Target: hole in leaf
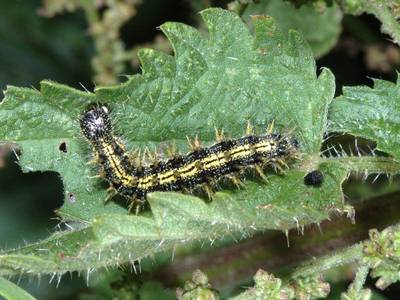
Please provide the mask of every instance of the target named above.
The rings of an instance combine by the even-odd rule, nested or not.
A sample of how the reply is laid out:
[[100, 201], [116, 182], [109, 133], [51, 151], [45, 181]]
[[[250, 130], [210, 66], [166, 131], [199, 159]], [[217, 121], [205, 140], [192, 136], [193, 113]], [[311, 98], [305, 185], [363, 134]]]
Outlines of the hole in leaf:
[[74, 203], [76, 202], [76, 198], [74, 193], [68, 192], [67, 194], [67, 198], [70, 203]]
[[64, 152], [62, 153], [67, 153], [67, 146], [66, 142], [61, 142], [63, 143], [60, 143], [59, 147], [59, 151]]

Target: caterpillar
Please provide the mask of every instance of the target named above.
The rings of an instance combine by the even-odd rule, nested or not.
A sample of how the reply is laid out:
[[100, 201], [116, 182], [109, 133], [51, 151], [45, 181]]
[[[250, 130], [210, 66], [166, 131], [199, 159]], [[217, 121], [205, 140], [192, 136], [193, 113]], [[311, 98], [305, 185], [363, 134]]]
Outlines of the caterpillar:
[[192, 190], [197, 187], [203, 187], [208, 194], [212, 193], [211, 184], [229, 175], [235, 184], [240, 185], [234, 174], [248, 167], [253, 167], [265, 179], [262, 169], [268, 164], [279, 169], [281, 165], [286, 166], [285, 160], [295, 157], [298, 149], [298, 142], [294, 138], [276, 133], [272, 133], [272, 128], [264, 135], [253, 135], [251, 129], [247, 129], [247, 135], [236, 139], [225, 139], [222, 132], [217, 133], [217, 142], [209, 147], [202, 147], [197, 139], [190, 144], [192, 151], [185, 155], [175, 155], [168, 160], [155, 162], [144, 166], [129, 155], [125, 150], [125, 146], [114, 133], [107, 107], [96, 105], [86, 110], [80, 119], [81, 131], [92, 147], [97, 161], [100, 165], [102, 175], [117, 193], [129, 199], [134, 203], [144, 203], [147, 193], [155, 191], [181, 191]]

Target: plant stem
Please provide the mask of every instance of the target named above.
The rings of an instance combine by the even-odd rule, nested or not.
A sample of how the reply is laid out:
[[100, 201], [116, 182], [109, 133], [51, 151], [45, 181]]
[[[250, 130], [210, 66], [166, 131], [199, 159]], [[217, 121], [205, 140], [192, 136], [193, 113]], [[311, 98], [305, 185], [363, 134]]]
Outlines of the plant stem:
[[85, 13], [85, 15], [90, 26], [94, 26], [96, 24], [100, 22], [98, 12], [92, 1], [81, 1], [81, 5]]
[[345, 157], [333, 157], [325, 158], [321, 159], [320, 163], [327, 161], [335, 161], [341, 164], [346, 167], [348, 171], [374, 173], [381, 173], [394, 174], [400, 172], [400, 163], [392, 158], [388, 157], [370, 156], [349, 156]]
[[[279, 275], [289, 275], [293, 267], [304, 261], [308, 261], [312, 257], [316, 257], [312, 264], [301, 267], [302, 272], [298, 270], [290, 276], [298, 276], [344, 264], [358, 259], [362, 256], [360, 242], [368, 238], [368, 230], [372, 228], [382, 229], [398, 222], [400, 218], [400, 203], [392, 200], [400, 196], [400, 191], [378, 197], [356, 204], [356, 225], [351, 224], [349, 218], [337, 217], [329, 221], [325, 221], [318, 226], [310, 226], [304, 230], [304, 235], [300, 235], [296, 230], [291, 230], [289, 234], [290, 238], [290, 249], [286, 244], [285, 236], [279, 232], [270, 232], [264, 235], [257, 236], [252, 239], [218, 249], [205, 249], [206, 253], [199, 253], [186, 257], [177, 249], [174, 261], [163, 269], [157, 272], [157, 277], [165, 283], [174, 286], [179, 285], [190, 278], [193, 269], [200, 269], [207, 274], [210, 282], [216, 289], [223, 290], [242, 283], [249, 279], [260, 268]], [[328, 255], [334, 251], [339, 251], [328, 257], [321, 256]], [[379, 210], [379, 215], [375, 212]]]
[[356, 292], [360, 292], [362, 289], [364, 285], [369, 272], [369, 267], [364, 265], [361, 265], [357, 271], [353, 284], [354, 288]]
[[316, 260], [311, 263], [307, 263], [307, 264], [296, 269], [291, 275], [292, 278], [310, 276], [316, 274], [320, 274], [324, 271], [340, 266], [345, 265], [360, 259], [362, 256], [362, 244], [360, 243], [347, 248], [348, 249], [340, 250], [340, 251], [330, 256], [324, 257]]
[[92, 60], [92, 67], [94, 71], [96, 84], [105, 85], [114, 84], [118, 82], [118, 76], [122, 74], [125, 68], [124, 64], [127, 59], [124, 45], [120, 38], [120, 29], [136, 12], [134, 6], [139, 4], [140, 0], [133, 3], [127, 1], [115, 2], [110, 2], [100, 16], [100, 14], [95, 1], [80, 0], [80, 5], [83, 9], [89, 26], [89, 30], [94, 42], [96, 53]]

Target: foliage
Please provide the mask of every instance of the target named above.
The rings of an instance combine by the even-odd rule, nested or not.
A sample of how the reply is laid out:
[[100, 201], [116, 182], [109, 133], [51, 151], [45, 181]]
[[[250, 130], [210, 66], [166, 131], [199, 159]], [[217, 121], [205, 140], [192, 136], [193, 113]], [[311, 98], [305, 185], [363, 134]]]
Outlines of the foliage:
[[[302, 266], [292, 274], [290, 283], [287, 287], [282, 287], [282, 280], [268, 274], [260, 269], [255, 276], [255, 286], [244, 292], [234, 299], [294, 299], [293, 293], [296, 293], [295, 299], [318, 299], [322, 297], [326, 297], [330, 289], [328, 284], [322, 281], [318, 274], [322, 271], [330, 268], [339, 261], [348, 263], [353, 262], [359, 262], [360, 266], [356, 273], [354, 281], [350, 286], [346, 293], [342, 293], [341, 298], [343, 300], [355, 299], [360, 300], [366, 300], [371, 299], [372, 293], [370, 289], [362, 289], [370, 269], [373, 277], [380, 277], [376, 284], [377, 288], [384, 289], [389, 285], [399, 280], [398, 266], [398, 262], [400, 258], [399, 251], [399, 225], [395, 225], [380, 232], [374, 229], [369, 231], [369, 239], [332, 256], [322, 257], [318, 262], [312, 261]], [[288, 288], [293, 290], [288, 292]]]
[[29, 300], [33, 300], [36, 298], [34, 298], [25, 291], [13, 283], [1, 277], [0, 278], [0, 295], [6, 299], [12, 299]]
[[321, 12], [316, 10], [313, 6], [307, 5], [302, 6], [297, 9], [289, 3], [277, 0], [263, 0], [256, 4], [251, 4], [243, 11], [243, 18], [249, 21], [251, 15], [266, 14], [273, 17], [283, 32], [286, 32], [290, 29], [295, 29], [307, 40], [313, 51], [314, 57], [318, 58], [327, 53], [336, 43], [341, 32], [341, 27], [342, 13], [338, 5], [336, 4], [326, 8]]
[[[4, 116], [2, 126], [3, 140], [12, 140], [22, 148], [21, 165], [25, 170], [55, 170], [64, 177], [66, 200], [59, 212], [64, 218], [83, 222], [87, 226], [78, 225], [75, 230], [57, 233], [49, 240], [28, 248], [22, 253], [31, 253], [33, 249], [44, 248], [51, 250], [42, 258], [48, 262], [44, 269], [28, 256], [16, 264], [12, 255], [13, 265], [19, 269], [48, 273], [87, 269], [116, 263], [109, 249], [120, 248], [120, 262], [134, 261], [183, 241], [219, 238], [231, 232], [239, 232], [243, 235], [251, 234], [254, 230], [270, 228], [286, 230], [312, 222], [320, 222], [333, 210], [344, 210], [339, 183], [346, 177], [346, 167], [340, 162], [321, 160], [314, 155], [319, 151], [326, 125], [327, 107], [333, 96], [333, 77], [327, 69], [317, 79], [311, 52], [297, 33], [293, 32], [287, 37], [281, 34], [271, 18], [255, 18], [256, 36], [254, 40], [240, 19], [222, 10], [207, 10], [202, 14], [209, 27], [210, 36], [208, 41], [190, 27], [174, 23], [167, 23], [161, 27], [172, 43], [176, 54], [175, 58], [150, 50], [141, 51], [143, 75], [137, 75], [121, 86], [97, 89], [96, 95], [81, 92], [49, 82], [42, 83], [40, 92], [10, 87], [2, 104], [2, 112], [18, 111], [18, 120]], [[250, 181], [244, 190], [218, 192], [210, 205], [206, 205], [202, 199], [173, 193], [155, 193], [148, 197], [154, 218], [126, 215], [125, 209], [113, 203], [104, 206], [105, 192], [96, 180], [90, 179], [92, 171], [89, 166], [82, 168], [88, 156], [87, 149], [82, 143], [77, 120], [87, 104], [99, 101], [109, 105], [115, 115], [126, 114], [117, 124], [122, 135], [137, 146], [146, 141], [174, 141], [182, 146], [186, 135], [196, 132], [206, 141], [213, 140], [213, 127], [221, 127], [235, 136], [240, 135], [245, 124], [244, 120], [251, 120], [254, 124], [264, 126], [273, 119], [277, 128], [284, 128], [286, 123], [298, 124], [296, 130], [306, 162], [327, 171], [324, 189], [313, 189], [295, 182], [302, 182], [306, 166], [301, 165], [287, 172], [286, 176], [272, 176], [268, 185]], [[50, 108], [52, 115], [45, 124], [35, 119], [31, 115], [47, 115]], [[220, 111], [211, 110], [217, 100], [224, 109]], [[58, 149], [61, 142], [67, 143], [67, 154]], [[287, 100], [298, 109], [290, 111], [285, 109]], [[9, 265], [9, 255], [2, 257], [3, 263]], [[310, 105], [306, 107], [301, 103], [307, 97]], [[283, 89], [290, 81], [292, 89]], [[179, 224], [186, 224], [184, 233]], [[177, 217], [165, 219], [165, 214]], [[145, 124], [159, 124], [149, 128]], [[134, 132], [129, 128], [142, 128]], [[123, 251], [129, 243], [129, 251]], [[234, 102], [235, 110], [230, 110]], [[126, 99], [135, 99], [126, 103]], [[291, 58], [286, 64], [281, 64]]]
[[[381, 28], [383, 33], [389, 34], [395, 43], [400, 44], [400, 26], [397, 21], [398, 17], [400, 16], [399, 3], [395, 0], [378, 1], [372, 0], [336, 0], [335, 2], [340, 5], [343, 11], [348, 14], [358, 15], [365, 13], [373, 14], [382, 24]], [[324, 9], [328, 6], [331, 6], [334, 1], [330, 0], [287, 0], [299, 6], [306, 4], [312, 4], [318, 9]]]
[[396, 228], [389, 228], [380, 233], [376, 230], [370, 230], [370, 241], [366, 242], [363, 250], [364, 254], [364, 258], [363, 262], [373, 270], [371, 274], [374, 277], [380, 277], [376, 284], [380, 289], [384, 289], [391, 284], [399, 280], [399, 274], [398, 270], [399, 266], [400, 249], [399, 244], [400, 240], [399, 233]]
[[355, 0], [344, 0], [341, 4], [345, 12], [353, 14], [360, 14], [365, 12], [373, 15], [380, 20], [382, 24], [381, 28], [383, 33], [389, 34], [395, 43], [400, 44], [400, 27], [397, 21], [399, 14], [399, 5], [397, 1], [393, 1], [391, 0], [387, 1]]
[[[142, 0], [107, 1], [105, 4], [100, 1], [70, 0], [53, 1], [49, 0], [45, 0], [40, 12], [43, 16], [52, 17], [66, 10], [70, 12], [75, 11], [80, 8], [84, 10], [89, 26], [89, 32], [93, 37], [95, 44], [96, 55], [92, 60], [92, 66], [95, 74], [94, 79], [96, 83], [102, 85], [118, 83], [118, 76], [125, 70], [125, 64], [130, 58], [129, 52], [124, 49], [124, 45], [120, 39], [120, 29], [130, 18], [136, 14], [135, 6], [140, 4]], [[104, 11], [100, 13], [101, 6], [105, 6]]]
[[[400, 156], [398, 149], [400, 138], [397, 134], [399, 131], [400, 125], [396, 113], [399, 109], [399, 104], [392, 100], [397, 98], [399, 91], [398, 84], [380, 80], [374, 80], [374, 88], [370, 88], [365, 86], [353, 87], [348, 87], [344, 89], [343, 94], [334, 101], [331, 109], [331, 130], [337, 132], [346, 132], [355, 135], [360, 135], [366, 138], [376, 141], [378, 145], [377, 149], [392, 154], [398, 159]], [[386, 136], [386, 132], [392, 132], [390, 137]]]
[[[131, 76], [125, 83], [95, 89], [94, 93], [81, 91], [50, 81], [42, 81], [39, 90], [9, 86], [0, 107], [0, 140], [17, 147], [21, 154], [19, 162], [24, 172], [51, 170], [58, 173], [64, 184], [65, 204], [57, 211], [67, 229], [54, 232], [49, 238], [18, 248], [0, 252], [0, 275], [9, 276], [20, 274], [51, 275], [60, 279], [66, 272], [85, 271], [88, 277], [103, 267], [114, 267], [130, 263], [134, 269], [140, 261], [165, 251], [175, 251], [197, 242], [207, 244], [233, 237], [245, 239], [269, 228], [286, 232], [293, 228], [302, 231], [307, 224], [319, 224], [337, 212], [354, 219], [354, 208], [343, 200], [342, 184], [352, 172], [373, 173], [392, 175], [400, 172], [399, 154], [400, 128], [398, 123], [399, 107], [394, 100], [399, 94], [398, 84], [376, 79], [373, 87], [346, 87], [342, 95], [334, 99], [335, 77], [329, 69], [322, 69], [318, 76], [314, 57], [327, 52], [336, 42], [340, 29], [341, 12], [335, 3], [320, 16], [310, 6], [302, 8], [296, 18], [287, 20], [295, 11], [292, 7], [282, 12], [283, 3], [273, 0], [260, 3], [236, 2], [229, 7], [243, 16], [253, 33], [237, 14], [222, 9], [210, 8], [200, 12], [209, 34], [180, 23], [168, 22], [160, 27], [172, 45], [174, 56], [151, 49], [140, 49], [137, 54], [141, 63], [142, 73]], [[79, 118], [87, 105], [101, 102], [109, 107], [119, 135], [125, 139], [129, 149], [163, 146], [174, 142], [183, 153], [187, 150], [186, 137], [199, 135], [206, 145], [214, 141], [214, 128], [221, 128], [233, 137], [240, 136], [248, 120], [261, 132], [273, 121], [277, 131], [291, 130], [291, 134], [299, 141], [301, 155], [284, 174], [269, 174], [267, 184], [249, 175], [244, 189], [221, 188], [210, 203], [194, 195], [167, 192], [149, 194], [148, 199], [149, 209], [138, 215], [128, 214], [124, 205], [113, 200], [105, 204], [107, 194], [101, 181], [93, 177], [98, 170], [87, 164], [91, 153], [80, 133]], [[343, 295], [341, 299], [369, 299], [371, 291], [363, 288], [367, 274], [372, 269], [371, 275], [379, 278], [377, 285], [383, 288], [398, 280], [397, 245], [398, 227], [391, 227], [381, 233], [372, 230], [370, 240], [308, 263], [281, 279], [263, 271], [256, 272], [254, 287], [237, 296], [236, 299], [314, 299], [327, 296], [330, 288], [320, 275], [327, 270], [353, 262], [359, 265], [354, 282]], [[57, 7], [48, 1], [43, 12], [51, 15], [65, 9], [85, 8], [98, 54], [93, 63], [98, 82], [108, 83], [117, 82], [115, 75], [123, 71], [124, 67], [119, 55], [126, 50], [119, 38], [120, 27], [135, 13], [129, 1], [109, 2], [101, 19], [94, 2], [66, 2]], [[353, 153], [347, 154], [336, 141], [325, 151], [327, 137], [334, 133], [349, 134], [374, 141], [382, 155], [374, 149], [362, 154], [356, 145]], [[182, 299], [217, 298], [219, 293], [212, 289], [206, 275], [198, 271], [177, 295]], [[120, 295], [141, 295], [142, 288], [122, 282], [120, 289], [108, 284], [116, 278], [105, 280], [107, 288]], [[304, 185], [304, 176], [313, 169], [324, 173], [324, 181], [320, 187]], [[304, 25], [301, 19], [309, 19], [321, 24], [321, 35], [315, 33], [309, 23]], [[276, 19], [264, 16], [250, 16], [255, 12], [270, 12]], [[127, 14], [112, 23], [119, 8]], [[339, 3], [349, 11], [355, 13], [346, 3]], [[305, 38], [296, 31], [292, 27], [299, 27]], [[59, 149], [63, 143], [65, 151]]]
[[212, 290], [211, 286], [208, 282], [207, 276], [199, 270], [196, 270], [192, 276], [192, 280], [186, 282], [184, 288], [177, 290], [177, 299], [181, 300], [200, 299], [220, 299], [217, 291]]

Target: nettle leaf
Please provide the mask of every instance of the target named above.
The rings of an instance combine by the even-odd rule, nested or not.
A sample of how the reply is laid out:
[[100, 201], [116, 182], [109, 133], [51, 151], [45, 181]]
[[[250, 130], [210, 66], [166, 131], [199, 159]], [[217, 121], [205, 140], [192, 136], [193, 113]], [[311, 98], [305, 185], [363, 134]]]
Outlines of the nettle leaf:
[[[60, 273], [134, 261], [184, 242], [207, 239], [211, 240], [238, 232], [246, 236], [257, 230], [274, 229], [286, 230], [326, 219], [332, 210], [344, 211], [341, 184], [348, 172], [347, 165], [319, 158], [319, 151], [326, 128], [328, 107], [334, 95], [334, 77], [328, 69], [323, 69], [318, 78], [311, 49], [297, 32], [282, 33], [271, 18], [258, 16], [253, 18], [255, 32], [254, 37], [237, 15], [221, 9], [207, 9], [201, 14], [210, 31], [206, 37], [193, 28], [179, 23], [166, 23], [160, 27], [173, 45], [175, 55], [171, 56], [149, 49], [140, 50], [139, 55], [143, 70], [142, 74], [132, 76], [126, 83], [116, 86], [98, 88], [94, 94], [80, 92], [51, 82], [43, 82], [40, 91], [10, 87], [0, 108], [0, 140], [16, 142], [22, 149], [21, 165], [25, 171], [54, 170], [62, 176], [67, 197], [73, 195], [73, 202], [67, 199], [59, 212], [64, 218], [85, 221], [86, 227], [55, 234], [45, 241], [0, 254], [0, 274], [9, 274], [16, 270], [38, 273]], [[128, 143], [128, 148], [141, 147], [175, 141], [184, 152], [186, 136], [199, 135], [205, 144], [214, 142], [214, 127], [222, 128], [233, 137], [241, 136], [248, 120], [261, 130], [274, 120], [277, 130], [290, 130], [300, 143], [302, 161], [282, 175], [271, 175], [268, 184], [249, 178], [244, 189], [226, 189], [218, 191], [210, 203], [197, 197], [178, 193], [153, 193], [148, 196], [152, 217], [128, 215], [126, 210], [113, 203], [104, 205], [105, 193], [100, 181], [88, 178], [96, 172], [85, 164], [90, 158], [89, 147], [80, 134], [78, 118], [88, 104], [93, 102], [105, 104], [110, 108], [118, 132]], [[327, 173], [321, 188], [303, 185], [305, 172], [317, 168]], [[68, 150], [64, 153], [58, 149], [61, 142], [65, 142]]]
[[[79, 138], [78, 118], [82, 111], [86, 108], [88, 104], [96, 101], [95, 95], [78, 91], [68, 87], [45, 81], [41, 85], [41, 92], [30, 89], [10, 87], [5, 91], [5, 98], [1, 104], [0, 115], [1, 140], [14, 142], [18, 144], [21, 150], [20, 164], [24, 172], [35, 171], [45, 171], [49, 170], [58, 172], [63, 177], [66, 199], [65, 209], [62, 214], [67, 218], [85, 221], [90, 220], [93, 216], [107, 211], [124, 212], [118, 205], [112, 204], [106, 207], [99, 199], [103, 199], [107, 196], [105, 191], [95, 185], [96, 181], [90, 178], [93, 174], [89, 168], [84, 166], [88, 161], [84, 145]], [[65, 143], [66, 153], [60, 150], [61, 143]], [[79, 207], [74, 206], [75, 201], [79, 201]]]
[[344, 87], [342, 96], [338, 97], [332, 104], [329, 116], [330, 122], [329, 131], [348, 133], [369, 139], [377, 142], [377, 149], [392, 155], [399, 160], [400, 156], [400, 104], [398, 100], [400, 96], [399, 80], [395, 83], [382, 80], [374, 80], [374, 87], [372, 88], [366, 86]]
[[343, 15], [338, 5], [334, 2], [330, 7], [326, 7], [323, 12], [318, 11], [312, 4], [303, 5], [298, 9], [291, 3], [279, 0], [262, 0], [255, 3], [251, 3], [246, 9], [244, 13], [244, 18], [250, 21], [250, 16], [260, 14], [266, 14], [271, 16], [275, 19], [281, 30], [285, 32], [290, 29], [298, 30], [309, 44], [313, 52], [315, 57], [320, 57], [329, 52], [336, 43], [341, 32], [341, 21]]

